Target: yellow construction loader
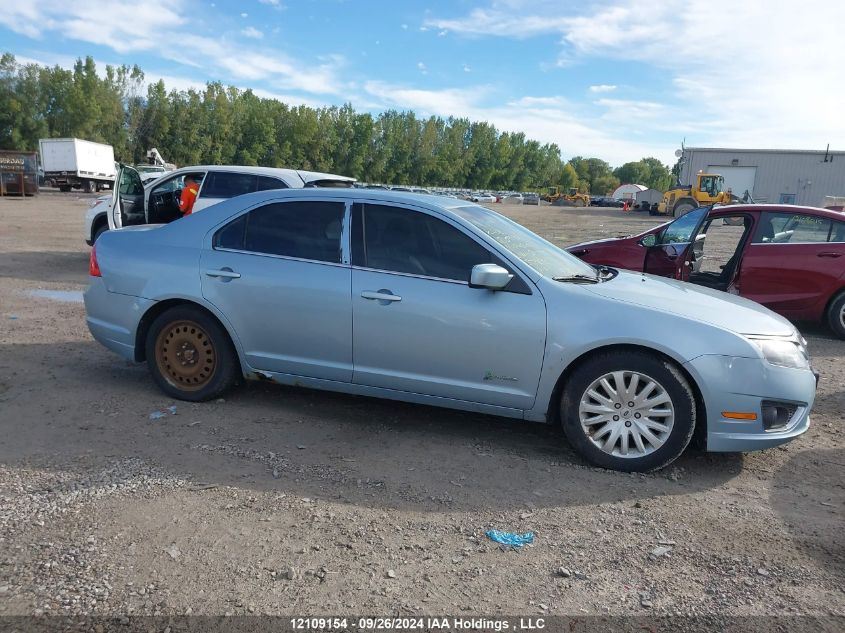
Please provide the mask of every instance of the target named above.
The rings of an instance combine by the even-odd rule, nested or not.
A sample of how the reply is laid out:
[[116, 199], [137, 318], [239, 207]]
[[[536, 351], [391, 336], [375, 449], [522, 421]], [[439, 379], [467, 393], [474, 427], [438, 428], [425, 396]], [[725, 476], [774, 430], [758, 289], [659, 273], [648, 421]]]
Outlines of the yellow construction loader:
[[684, 187], [679, 184], [665, 192], [662, 200], [658, 205], [658, 213], [678, 217], [684, 215], [690, 211], [701, 206], [706, 206], [718, 203], [726, 204], [738, 200], [732, 194], [730, 189], [723, 191], [724, 181], [723, 175], [699, 172], [696, 176], [694, 185]]
[[561, 188], [552, 186], [548, 188], [548, 193], [543, 195], [542, 199], [553, 204], [562, 204], [580, 207], [590, 206], [590, 196], [587, 194], [579, 193], [575, 187], [570, 188], [568, 194], [564, 194]]

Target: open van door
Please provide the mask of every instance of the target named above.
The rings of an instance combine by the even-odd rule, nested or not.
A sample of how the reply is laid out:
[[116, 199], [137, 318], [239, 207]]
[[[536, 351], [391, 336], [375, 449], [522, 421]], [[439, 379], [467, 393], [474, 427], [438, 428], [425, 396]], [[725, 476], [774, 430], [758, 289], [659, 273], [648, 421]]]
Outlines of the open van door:
[[144, 186], [138, 171], [128, 166], [120, 164], [115, 179], [111, 204], [111, 212], [109, 216], [109, 229], [114, 229], [132, 225], [145, 224], [146, 220], [144, 193]]

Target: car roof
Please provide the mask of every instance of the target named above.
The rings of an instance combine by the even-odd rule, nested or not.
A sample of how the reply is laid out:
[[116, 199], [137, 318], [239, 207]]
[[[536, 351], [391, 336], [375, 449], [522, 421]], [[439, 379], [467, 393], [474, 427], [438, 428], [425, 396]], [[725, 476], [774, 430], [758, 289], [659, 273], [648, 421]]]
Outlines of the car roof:
[[754, 213], [769, 212], [790, 212], [801, 213], [820, 216], [840, 221], [845, 220], [845, 213], [838, 211], [816, 207], [795, 205], [768, 203], [768, 204], [755, 203], [753, 204], [743, 204], [717, 205], [710, 211], [710, 215], [730, 215], [740, 212]]
[[210, 171], [244, 173], [280, 177], [285, 177], [298, 176], [306, 182], [316, 180], [340, 180], [354, 182], [355, 178], [334, 174], [297, 169], [254, 166], [232, 165], [193, 165], [182, 167], [167, 174], [169, 175], [187, 173], [198, 171]]
[[[318, 188], [310, 187], [260, 191], [229, 199], [226, 203], [242, 201], [242, 209], [267, 201], [287, 199], [312, 198], [317, 198], [325, 200], [336, 198], [402, 204], [417, 204], [429, 207], [436, 207], [445, 211], [460, 207], [471, 206], [478, 206], [471, 202], [455, 198], [430, 194], [376, 189], [350, 188]], [[201, 213], [205, 214], [217, 207], [221, 207], [225, 203], [221, 203], [208, 208]]]

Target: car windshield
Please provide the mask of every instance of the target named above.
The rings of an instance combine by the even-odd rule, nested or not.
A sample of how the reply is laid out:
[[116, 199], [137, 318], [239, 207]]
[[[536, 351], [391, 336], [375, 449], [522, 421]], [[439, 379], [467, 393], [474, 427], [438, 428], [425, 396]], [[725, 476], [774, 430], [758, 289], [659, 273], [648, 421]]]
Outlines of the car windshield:
[[709, 210], [709, 207], [701, 207], [690, 212], [667, 225], [661, 235], [659, 244], [689, 243], [693, 232]]
[[588, 264], [559, 248], [518, 224], [494, 212], [479, 206], [464, 206], [451, 210], [457, 215], [471, 224], [531, 267], [540, 274], [552, 278], [567, 278], [583, 276], [597, 279], [596, 270]]

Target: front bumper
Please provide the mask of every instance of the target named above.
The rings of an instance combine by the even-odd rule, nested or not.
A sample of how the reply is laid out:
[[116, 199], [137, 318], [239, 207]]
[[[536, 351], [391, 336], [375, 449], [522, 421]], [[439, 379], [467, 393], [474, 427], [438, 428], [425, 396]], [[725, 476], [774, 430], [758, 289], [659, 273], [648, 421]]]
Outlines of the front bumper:
[[[707, 413], [706, 450], [717, 452], [742, 452], [766, 449], [783, 444], [806, 432], [810, 424], [810, 413], [815, 397], [817, 379], [812, 371], [786, 368], [772, 365], [761, 359], [741, 358], [706, 354], [688, 362], [684, 366], [696, 381], [701, 391]], [[785, 427], [766, 431], [763, 425], [761, 405], [764, 399], [796, 404], [799, 408]], [[757, 420], [739, 420], [722, 417], [724, 411], [757, 413]]]
[[89, 286], [84, 295], [87, 325], [94, 339], [121, 356], [131, 361], [135, 361], [135, 345], [137, 328], [142, 316], [155, 302], [147, 299], [107, 291], [105, 281], [99, 277], [89, 277]]

